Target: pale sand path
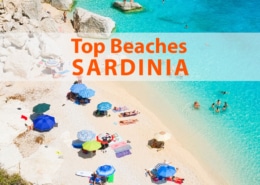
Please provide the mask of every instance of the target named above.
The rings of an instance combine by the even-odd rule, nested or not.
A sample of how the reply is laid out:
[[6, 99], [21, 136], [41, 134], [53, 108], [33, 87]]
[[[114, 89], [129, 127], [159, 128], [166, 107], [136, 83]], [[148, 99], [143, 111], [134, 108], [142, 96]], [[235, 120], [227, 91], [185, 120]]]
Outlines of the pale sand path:
[[[22, 102], [12, 100], [7, 103], [3, 103], [4, 97], [1, 97], [2, 108], [8, 107], [8, 113], [1, 119], [11, 123], [14, 117], [18, 117], [25, 109], [27, 113], [35, 105], [42, 102], [51, 103], [51, 108], [47, 113], [54, 116], [59, 124], [58, 128], [56, 128], [45, 134], [46, 140], [40, 147], [38, 151], [33, 154], [28, 158], [21, 158], [19, 152], [13, 152], [12, 147], [1, 147], [0, 153], [4, 150], [12, 149], [12, 158], [19, 158], [16, 163], [20, 160], [20, 168], [21, 174], [29, 180], [35, 181], [35, 177], [38, 177], [37, 181], [42, 184], [50, 182], [57, 185], [82, 184], [86, 184], [89, 179], [76, 176], [74, 172], [81, 170], [94, 171], [99, 165], [110, 164], [116, 168], [115, 181], [115, 185], [125, 184], [129, 185], [136, 184], [152, 184], [149, 178], [145, 176], [145, 168], [153, 168], [156, 164], [166, 160], [172, 162], [172, 164], [180, 169], [176, 175], [185, 178], [185, 184], [195, 185], [196, 184], [214, 184], [205, 171], [200, 165], [173, 137], [166, 142], [164, 150], [158, 152], [147, 147], [147, 141], [152, 138], [155, 132], [162, 130], [168, 130], [155, 115], [143, 106], [141, 102], [133, 97], [123, 89], [111, 82], [87, 82], [83, 80], [86, 85], [96, 91], [96, 95], [92, 99], [91, 103], [86, 106], [79, 106], [71, 102], [66, 100], [65, 96], [73, 82], [45, 82], [17, 83], [6, 90], [6, 94], [11, 94], [18, 92], [22, 93], [26, 90], [39, 89], [28, 97], [29, 101]], [[72, 140], [77, 139], [76, 133], [82, 129], [89, 129], [94, 131], [98, 134], [104, 132], [117, 133], [125, 140], [130, 140], [132, 148], [131, 155], [121, 158], [116, 158], [113, 150], [108, 148], [106, 154], [98, 150], [96, 156], [92, 158], [83, 158], [78, 155], [78, 149], [74, 149], [71, 145]], [[140, 121], [134, 125], [121, 126], [113, 123], [120, 120], [117, 114], [110, 111], [111, 117], [96, 118], [92, 114], [96, 109], [96, 105], [103, 101], [108, 101], [115, 105], [125, 105], [132, 109], [136, 109], [142, 113], [135, 117]], [[10, 163], [11, 158], [5, 158], [4, 162], [9, 169], [16, 172], [18, 165], [12, 167]], [[17, 119], [15, 124], [20, 126], [25, 123], [21, 120]], [[46, 162], [34, 157], [44, 155]], [[23, 107], [21, 112], [17, 112], [17, 106]], [[1, 123], [1, 128], [6, 129], [5, 122]], [[140, 90], [140, 99], [145, 95]], [[50, 151], [50, 155], [46, 156], [45, 150]], [[62, 154], [56, 154], [57, 150]], [[30, 160], [33, 164], [29, 166]], [[33, 162], [37, 159], [41, 161]], [[32, 169], [36, 169], [33, 174]], [[45, 144], [48, 148], [44, 148]]]

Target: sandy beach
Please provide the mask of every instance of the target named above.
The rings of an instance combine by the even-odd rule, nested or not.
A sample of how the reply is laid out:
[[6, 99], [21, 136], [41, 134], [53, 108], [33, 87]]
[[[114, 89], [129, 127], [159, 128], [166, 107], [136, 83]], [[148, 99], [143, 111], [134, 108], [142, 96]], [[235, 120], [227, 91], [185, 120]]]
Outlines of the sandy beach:
[[[147, 95], [141, 90], [142, 83], [126, 82], [130, 85], [137, 87], [131, 91], [138, 89], [139, 97], [133, 96], [130, 89], [125, 89], [121, 82], [93, 82], [83, 78], [83, 82], [88, 87], [95, 90], [96, 94], [86, 106], [78, 105], [66, 99], [66, 95], [74, 81], [70, 80], [57, 81], [48, 77], [46, 81], [36, 81], [12, 82], [4, 81], [0, 82], [0, 110], [1, 114], [0, 121], [1, 140], [0, 147], [0, 162], [3, 168], [7, 169], [11, 173], [18, 173], [27, 180], [35, 184], [43, 185], [46, 184], [61, 185], [82, 184], [88, 184], [89, 180], [87, 177], [81, 177], [74, 174], [80, 170], [93, 172], [100, 166], [106, 164], [113, 165], [116, 170], [115, 175], [114, 184], [119, 185], [123, 184], [128, 185], [136, 184], [141, 185], [154, 184], [146, 173], [144, 169], [152, 169], [159, 163], [166, 161], [175, 167], [179, 169], [176, 175], [185, 179], [183, 184], [188, 185], [198, 185], [219, 184], [217, 180], [183, 147], [181, 142], [176, 139], [172, 133], [172, 137], [167, 141], [165, 141], [165, 147], [162, 151], [157, 151], [148, 147], [148, 141], [153, 138], [155, 133], [162, 131], [170, 132], [168, 128], [163, 124], [163, 115], [154, 114], [149, 108], [143, 104], [142, 99]], [[131, 148], [131, 154], [118, 159], [113, 151], [109, 146], [104, 153], [98, 150], [95, 156], [89, 157], [83, 154], [81, 150], [72, 147], [72, 142], [77, 139], [77, 132], [84, 129], [91, 130], [97, 134], [103, 133], [118, 134], [123, 141], [130, 141]], [[39, 103], [47, 103], [51, 105], [50, 109], [45, 113], [54, 117], [58, 126], [48, 132], [40, 133], [36, 131], [27, 131], [25, 124], [29, 125], [33, 123], [29, 118], [33, 113], [32, 108]], [[129, 110], [137, 110], [141, 113], [133, 117], [139, 120], [134, 124], [120, 126], [119, 121], [124, 120], [117, 115], [120, 113], [115, 113], [109, 110], [110, 117], [96, 117], [92, 114], [97, 108], [98, 103], [109, 101], [114, 106], [127, 106]], [[74, 31], [69, 20], [66, 23], [62, 22], [59, 24], [61, 33], [73, 33]], [[61, 16], [63, 12], [59, 11], [47, 4], [43, 4], [44, 9], [51, 12], [51, 16]], [[182, 118], [173, 110], [176, 122], [181, 122]], [[38, 137], [43, 138], [43, 143], [37, 143], [33, 138]], [[21, 118], [22, 115], [28, 117], [27, 121]], [[11, 98], [11, 96], [16, 97], [19, 95], [20, 99]], [[166, 182], [166, 184], [175, 184], [172, 182]]]
[[[147, 147], [148, 140], [152, 139], [155, 133], [159, 131], [168, 131], [159, 118], [154, 115], [149, 109], [143, 106], [141, 101], [131, 96], [131, 93], [126, 91], [116, 84], [112, 82], [101, 83], [87, 82], [83, 80], [86, 85], [96, 91], [96, 95], [92, 98], [90, 103], [85, 106], [78, 105], [66, 99], [66, 94], [73, 82], [41, 82], [40, 87], [38, 82], [17, 82], [2, 91], [1, 102], [1, 119], [1, 162], [5, 168], [12, 172], [19, 172], [26, 179], [37, 184], [84, 184], [88, 182], [88, 178], [76, 176], [75, 172], [79, 170], [91, 171], [95, 171], [99, 165], [108, 164], [115, 166], [116, 171], [114, 184], [153, 184], [148, 176], [145, 175], [145, 169], [151, 169], [157, 164], [166, 160], [179, 169], [176, 175], [185, 178], [185, 184], [214, 184], [214, 180], [209, 175], [191, 155], [173, 137], [165, 143], [165, 149], [158, 152], [154, 149]], [[105, 154], [100, 151], [92, 158], [86, 158], [79, 150], [72, 147], [71, 142], [77, 139], [77, 132], [83, 129], [93, 130], [96, 134], [105, 133], [116, 133], [121, 136], [123, 140], [130, 140], [132, 154], [121, 158], [116, 158], [114, 151], [110, 147]], [[27, 142], [22, 143], [29, 146], [24, 147], [19, 150], [13, 141], [19, 134], [26, 131], [25, 123], [30, 124], [31, 121], [21, 119], [21, 114], [29, 117], [32, 113], [32, 108], [39, 103], [47, 103], [51, 104], [51, 109], [45, 113], [54, 117], [59, 126], [46, 133], [39, 133], [44, 136], [44, 142], [33, 147]], [[139, 110], [141, 113], [135, 117], [139, 120], [136, 124], [120, 126], [118, 114], [110, 111], [110, 117], [98, 118], [92, 115], [96, 108], [97, 104], [103, 101], [108, 101], [117, 106], [126, 106], [131, 110]], [[25, 97], [25, 101], [13, 100], [12, 99], [5, 103], [6, 97], [19, 93]], [[29, 154], [23, 158], [21, 150], [26, 150]], [[141, 93], [140, 99], [146, 95]], [[28, 131], [34, 133], [38, 131]]]

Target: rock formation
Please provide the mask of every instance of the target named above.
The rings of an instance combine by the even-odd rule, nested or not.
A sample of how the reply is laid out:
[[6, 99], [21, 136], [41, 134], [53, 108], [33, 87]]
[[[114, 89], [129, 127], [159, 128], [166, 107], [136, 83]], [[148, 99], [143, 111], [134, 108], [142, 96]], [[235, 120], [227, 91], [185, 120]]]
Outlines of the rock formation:
[[115, 1], [113, 4], [114, 7], [120, 9], [122, 11], [127, 12], [131, 12], [142, 11], [143, 9], [143, 8], [139, 3], [133, 2], [129, 2]]
[[98, 15], [91, 12], [83, 9], [81, 8], [76, 8], [73, 14], [73, 23], [74, 29], [78, 32], [78, 36], [83, 37], [102, 38], [108, 38], [111, 34], [113, 30], [115, 27], [115, 23], [111, 18]]

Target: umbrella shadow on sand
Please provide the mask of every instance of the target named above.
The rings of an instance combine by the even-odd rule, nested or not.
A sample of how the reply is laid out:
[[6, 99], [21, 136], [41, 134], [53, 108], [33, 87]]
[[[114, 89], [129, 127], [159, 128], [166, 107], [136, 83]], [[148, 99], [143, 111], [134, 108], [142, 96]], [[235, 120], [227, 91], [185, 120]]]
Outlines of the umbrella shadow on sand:
[[43, 113], [34, 113], [30, 115], [31, 122], [32, 121], [33, 121], [39, 116], [43, 115]]
[[96, 154], [93, 152], [88, 152], [86, 153], [81, 150], [78, 151], [78, 156], [84, 159], [91, 158], [95, 156]]
[[106, 111], [95, 110], [93, 113], [94, 116], [97, 117], [101, 117], [108, 116], [108, 112]]

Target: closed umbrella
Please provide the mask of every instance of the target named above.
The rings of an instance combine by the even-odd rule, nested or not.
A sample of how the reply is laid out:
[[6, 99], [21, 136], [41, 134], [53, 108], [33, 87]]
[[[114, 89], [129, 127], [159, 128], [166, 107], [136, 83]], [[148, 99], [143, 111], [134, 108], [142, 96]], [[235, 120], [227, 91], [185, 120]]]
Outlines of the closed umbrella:
[[76, 83], [78, 84], [73, 84], [70, 89], [71, 91], [72, 92], [77, 94], [82, 90], [87, 89], [87, 86], [86, 85], [81, 83]]
[[158, 141], [165, 141], [170, 139], [171, 138], [171, 134], [163, 131], [162, 131], [160, 132], [159, 132], [154, 135], [154, 139], [156, 139]]
[[55, 118], [51, 116], [47, 115], [42, 115], [38, 116], [35, 120], [33, 120], [34, 129], [41, 132], [48, 131], [52, 129], [54, 127], [55, 123]]
[[37, 105], [33, 107], [33, 112], [38, 114], [43, 113], [49, 110], [50, 108], [50, 104], [44, 103], [39, 103], [41, 104], [37, 104]]
[[82, 148], [85, 150], [89, 151], [93, 151], [97, 150], [101, 148], [101, 143], [97, 141], [93, 140], [92, 141], [88, 141], [82, 144]]
[[91, 89], [84, 89], [80, 91], [79, 92], [79, 96], [83, 98], [90, 98], [94, 96], [95, 95], [95, 91]]
[[114, 174], [115, 170], [115, 168], [113, 166], [109, 165], [102, 165], [101, 167], [100, 165], [96, 171], [96, 173], [100, 176], [105, 176], [106, 177], [111, 175]]
[[98, 104], [97, 109], [100, 111], [106, 111], [112, 108], [112, 104], [108, 102], [102, 102]]
[[89, 130], [82, 130], [78, 132], [77, 135], [77, 136], [79, 140], [84, 142], [89, 141], [93, 139], [94, 139], [96, 134], [93, 132]]

